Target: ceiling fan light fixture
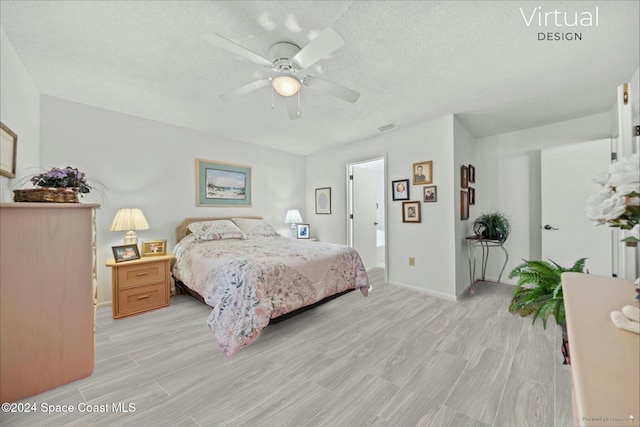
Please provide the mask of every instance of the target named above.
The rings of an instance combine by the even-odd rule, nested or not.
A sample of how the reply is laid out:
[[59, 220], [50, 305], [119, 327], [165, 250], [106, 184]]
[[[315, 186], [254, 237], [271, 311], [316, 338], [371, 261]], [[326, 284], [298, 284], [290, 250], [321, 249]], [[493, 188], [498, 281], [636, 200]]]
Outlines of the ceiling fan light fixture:
[[300, 89], [301, 85], [300, 81], [296, 78], [290, 75], [280, 75], [274, 78], [273, 78], [271, 83], [274, 90], [279, 94], [286, 97], [295, 95]]

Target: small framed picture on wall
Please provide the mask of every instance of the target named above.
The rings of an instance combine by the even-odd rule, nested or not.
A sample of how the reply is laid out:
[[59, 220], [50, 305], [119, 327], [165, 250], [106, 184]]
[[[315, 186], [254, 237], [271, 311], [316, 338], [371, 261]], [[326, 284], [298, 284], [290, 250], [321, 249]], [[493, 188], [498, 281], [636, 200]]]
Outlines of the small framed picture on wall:
[[468, 188], [469, 180], [469, 171], [468, 166], [464, 165], [462, 166], [461, 167], [461, 188], [465, 189]]
[[409, 179], [398, 180], [392, 181], [392, 200], [395, 201], [405, 200], [409, 200]]
[[424, 191], [423, 197], [424, 196], [423, 200], [425, 203], [428, 202], [436, 202], [437, 200], [437, 186], [434, 185], [430, 186], [425, 186], [423, 191]]
[[460, 219], [463, 220], [467, 220], [469, 217], [469, 196], [467, 191], [461, 189], [460, 194]]
[[315, 208], [316, 214], [331, 214], [331, 190], [330, 186], [325, 188], [317, 188], [315, 191]]
[[412, 168], [413, 181], [413, 185], [422, 185], [431, 184], [433, 180], [433, 161], [424, 161], [422, 162], [413, 163]]
[[402, 205], [403, 212], [402, 213], [403, 222], [408, 223], [420, 223], [421, 219], [420, 202], [418, 201], [410, 201], [408, 202], [403, 202]]

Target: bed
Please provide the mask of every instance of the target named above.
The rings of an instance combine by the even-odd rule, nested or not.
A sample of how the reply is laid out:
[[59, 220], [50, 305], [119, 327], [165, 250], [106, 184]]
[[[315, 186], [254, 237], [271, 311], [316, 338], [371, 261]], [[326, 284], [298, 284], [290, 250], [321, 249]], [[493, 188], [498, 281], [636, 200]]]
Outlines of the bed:
[[277, 319], [351, 290], [359, 290], [366, 297], [370, 289], [368, 277], [359, 255], [353, 248], [342, 245], [287, 238], [278, 234], [273, 227], [259, 217], [245, 217], [217, 218], [186, 218], [176, 229], [175, 259], [172, 265], [172, 274], [178, 287], [185, 287], [189, 293], [213, 308], [207, 323], [213, 332], [225, 358], [231, 358], [239, 349], [255, 340], [272, 319]]

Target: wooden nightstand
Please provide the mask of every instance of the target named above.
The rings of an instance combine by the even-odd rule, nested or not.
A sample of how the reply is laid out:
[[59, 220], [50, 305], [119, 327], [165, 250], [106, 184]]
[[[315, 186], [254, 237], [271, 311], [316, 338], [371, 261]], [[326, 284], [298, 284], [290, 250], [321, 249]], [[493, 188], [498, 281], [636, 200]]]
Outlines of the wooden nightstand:
[[142, 313], [170, 305], [170, 275], [169, 268], [170, 262], [173, 258], [172, 254], [167, 255], [143, 257], [137, 260], [116, 263], [114, 259], [108, 259], [105, 265], [112, 268], [112, 306], [114, 319], [120, 318]]

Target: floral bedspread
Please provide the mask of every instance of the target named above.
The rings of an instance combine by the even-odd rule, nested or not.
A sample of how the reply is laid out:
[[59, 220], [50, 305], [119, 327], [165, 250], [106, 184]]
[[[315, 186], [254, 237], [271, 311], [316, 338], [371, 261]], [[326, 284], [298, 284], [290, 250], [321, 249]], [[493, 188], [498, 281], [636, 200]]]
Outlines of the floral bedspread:
[[173, 269], [174, 276], [201, 295], [207, 304], [214, 308], [207, 322], [215, 335], [225, 357], [230, 358], [243, 346], [255, 340], [271, 319], [316, 302], [326, 297], [350, 289], [360, 289], [363, 295], [368, 296], [369, 282], [361, 257], [353, 248], [335, 244], [304, 241], [281, 237], [251, 237], [245, 240], [237, 239], [198, 241], [191, 234], [177, 244], [174, 251], [176, 259]]

